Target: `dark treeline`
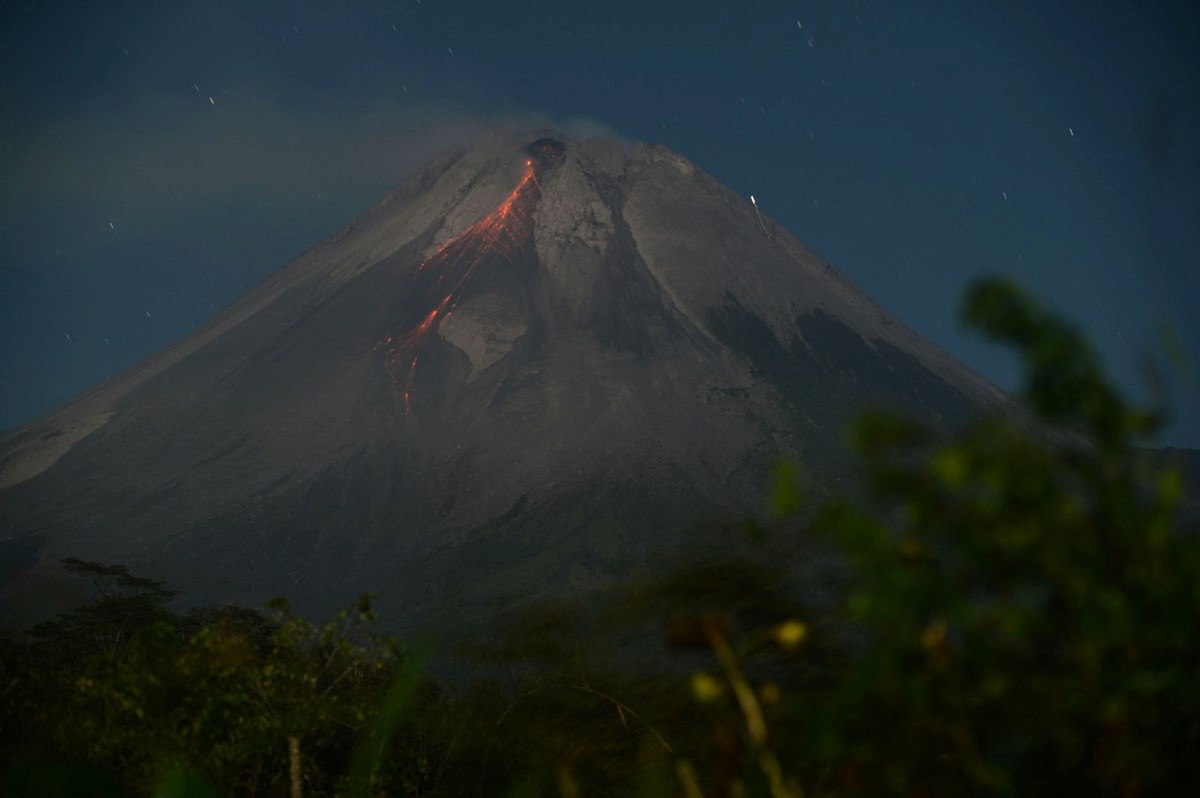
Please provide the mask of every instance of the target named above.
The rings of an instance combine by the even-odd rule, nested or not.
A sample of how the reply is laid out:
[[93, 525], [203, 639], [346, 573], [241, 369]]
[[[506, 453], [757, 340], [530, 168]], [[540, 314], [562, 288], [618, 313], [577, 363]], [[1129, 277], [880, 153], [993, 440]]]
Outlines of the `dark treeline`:
[[[624, 588], [603, 611], [586, 615], [567, 607], [532, 609], [492, 642], [465, 651], [485, 675], [469, 685], [440, 683], [428, 675], [426, 656], [372, 631], [374, 614], [368, 597], [321, 626], [296, 617], [281, 600], [260, 611], [225, 606], [174, 613], [170, 588], [116, 566], [70, 560], [64, 566], [95, 585], [94, 600], [4, 643], [0, 655], [2, 792], [12, 795], [772, 796], [905, 795], [1169, 795], [1200, 782], [1200, 541], [1177, 517], [1185, 483], [1178, 468], [1139, 449], [1161, 422], [1156, 413], [1130, 406], [1107, 381], [1094, 354], [1075, 332], [1008, 284], [993, 282], [972, 289], [963, 313], [968, 323], [1019, 350], [1027, 365], [1027, 415], [984, 419], [947, 439], [888, 415], [865, 417], [852, 433], [870, 491], [867, 503], [835, 499], [804, 508], [797, 470], [781, 466], [771, 500], [772, 520], [733, 530], [720, 556], [700, 556], [654, 581]], [[664, 645], [654, 668], [599, 656], [606, 644], [648, 627]], [[820, 574], [806, 566], [814, 544], [837, 554]]]

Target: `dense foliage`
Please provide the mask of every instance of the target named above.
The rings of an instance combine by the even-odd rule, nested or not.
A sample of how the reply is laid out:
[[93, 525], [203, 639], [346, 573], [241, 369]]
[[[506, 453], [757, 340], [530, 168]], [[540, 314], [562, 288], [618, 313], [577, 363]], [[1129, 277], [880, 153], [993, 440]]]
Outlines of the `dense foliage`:
[[[776, 520], [739, 531], [719, 555], [699, 556], [652, 583], [629, 587], [600, 614], [542, 607], [508, 630], [502, 642], [471, 652], [486, 678], [455, 692], [422, 675], [421, 659], [373, 633], [368, 599], [320, 627], [300, 619], [279, 602], [263, 613], [230, 607], [173, 613], [170, 589], [120, 568], [71, 560], [65, 566], [96, 584], [94, 601], [5, 644], [0, 662], [1, 743], [7, 794], [470, 795], [679, 795], [683, 796], [1173, 794], [1200, 775], [1200, 539], [1175, 518], [1184, 487], [1178, 470], [1134, 447], [1155, 430], [1156, 415], [1129, 406], [1106, 380], [1093, 353], [1073, 331], [1006, 283], [973, 288], [964, 309], [967, 323], [1018, 349], [1028, 366], [1026, 411], [984, 419], [946, 440], [901, 419], [876, 414], [853, 430], [870, 496], [805, 508], [796, 468], [781, 467], [772, 501]], [[597, 653], [650, 627], [668, 649], [635, 642], [606, 662]]]
[[395, 641], [375, 637], [367, 626], [374, 616], [368, 598], [319, 628], [292, 614], [284, 602], [274, 602], [267, 615], [235, 607], [204, 609], [177, 616], [165, 607], [174, 594], [157, 582], [130, 576], [123, 567], [67, 560], [67, 568], [96, 582], [96, 600], [30, 631], [25, 640], [4, 648], [4, 756], [9, 765], [8, 788], [33, 794], [119, 794], [167, 790], [171, 784], [204, 785], [219, 794], [276, 794], [288, 792], [293, 759], [303, 768], [302, 780], [320, 794], [351, 783], [370, 785], [384, 781], [413, 786], [428, 776], [419, 733], [390, 741], [387, 714], [407, 709], [394, 704], [431, 699]]

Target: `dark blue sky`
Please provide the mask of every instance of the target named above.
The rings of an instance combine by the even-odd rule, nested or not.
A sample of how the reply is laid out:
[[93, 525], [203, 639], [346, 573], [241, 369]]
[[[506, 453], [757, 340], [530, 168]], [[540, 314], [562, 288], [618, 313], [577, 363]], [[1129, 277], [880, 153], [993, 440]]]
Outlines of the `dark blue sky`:
[[[962, 332], [956, 322], [960, 291], [975, 275], [1013, 275], [1086, 329], [1124, 386], [1142, 394], [1141, 363], [1163, 349], [1159, 330], [1171, 327], [1194, 357], [1200, 349], [1200, 56], [1200, 2], [1079, 2], [832, 0], [795, 3], [483, 2], [415, 1], [401, 3], [4, 3], [0, 23], [0, 429], [20, 424], [174, 340], [333, 229], [357, 215], [448, 141], [470, 142], [489, 123], [544, 121], [669, 145], [762, 207], [917, 330], [1008, 388], [1015, 385], [1010, 356]], [[1180, 419], [1163, 442], [1200, 447], [1196, 378], [1183, 374], [1173, 396]]]

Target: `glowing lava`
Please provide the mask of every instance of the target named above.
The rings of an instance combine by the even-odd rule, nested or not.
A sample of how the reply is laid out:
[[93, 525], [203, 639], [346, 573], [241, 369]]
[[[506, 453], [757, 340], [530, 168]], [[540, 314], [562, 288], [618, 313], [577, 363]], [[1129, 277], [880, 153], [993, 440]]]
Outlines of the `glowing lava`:
[[462, 298], [467, 285], [486, 255], [494, 253], [511, 263], [532, 234], [532, 212], [541, 193], [532, 160], [526, 160], [522, 180], [496, 209], [466, 230], [448, 241], [419, 265], [414, 278], [418, 282], [413, 294], [422, 297], [419, 313], [411, 313], [395, 334], [381, 341], [374, 349], [384, 351], [384, 365], [395, 386], [401, 387], [405, 413], [409, 413], [421, 351], [429, 337], [452, 312]]

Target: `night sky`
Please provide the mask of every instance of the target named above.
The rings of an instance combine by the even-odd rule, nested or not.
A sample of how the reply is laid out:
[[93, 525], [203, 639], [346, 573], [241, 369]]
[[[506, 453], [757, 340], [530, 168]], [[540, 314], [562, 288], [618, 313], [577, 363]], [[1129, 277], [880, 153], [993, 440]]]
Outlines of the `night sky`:
[[[665, 143], [759, 205], [915, 329], [1006, 387], [1016, 387], [1015, 360], [958, 328], [958, 299], [971, 278], [992, 272], [1014, 276], [1086, 330], [1126, 389], [1143, 396], [1142, 364], [1173, 336], [1195, 357], [1200, 350], [1200, 4], [1193, 0], [1076, 2], [841, 0], [817, 2], [403, 2], [10, 3], [0, 17], [0, 429], [21, 424], [170, 343], [376, 201], [448, 142], [468, 143], [490, 124], [555, 124], [570, 131]], [[1196, 367], [1182, 362], [1173, 389], [1178, 421], [1161, 442], [1200, 447]]]

